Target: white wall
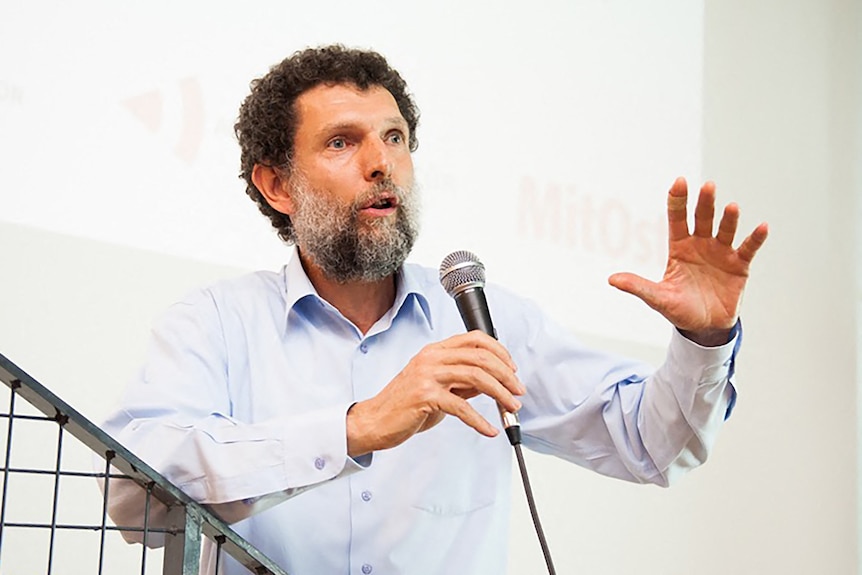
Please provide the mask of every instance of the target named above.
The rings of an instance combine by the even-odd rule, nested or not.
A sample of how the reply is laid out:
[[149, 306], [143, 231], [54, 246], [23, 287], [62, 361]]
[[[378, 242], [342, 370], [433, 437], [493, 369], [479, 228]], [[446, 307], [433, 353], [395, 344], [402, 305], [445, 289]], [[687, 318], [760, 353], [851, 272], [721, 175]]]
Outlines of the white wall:
[[862, 154], [859, 137], [862, 18], [859, 1], [839, 1], [709, 2], [706, 11], [704, 173], [739, 193], [739, 201], [749, 213], [768, 213], [773, 235], [756, 268], [745, 302], [747, 335], [740, 375], [746, 382], [737, 413], [719, 452], [725, 473], [716, 489], [716, 511], [726, 522], [715, 539], [720, 548], [730, 550], [721, 561], [728, 573], [854, 573], [857, 567], [856, 337], [855, 301], [857, 206], [862, 190], [858, 168]]
[[[161, 0], [139, 4], [84, 0], [73, 3], [7, 0], [0, 9], [0, 53], [10, 55], [0, 63], [0, 155], [10, 168], [0, 173], [0, 220], [242, 269], [274, 269], [284, 263], [285, 250], [242, 191], [232, 127], [249, 82], [287, 55], [307, 45], [335, 42], [381, 50], [407, 79], [422, 111], [415, 161], [425, 217], [413, 258], [435, 266], [454, 249], [472, 249], [488, 264], [489, 278], [526, 293], [535, 293], [584, 331], [618, 338], [618, 325], [627, 324], [626, 339], [648, 343], [663, 341], [666, 331], [658, 316], [607, 286], [603, 278], [620, 269], [653, 275], [664, 263], [663, 201], [666, 188], [678, 174], [699, 180], [701, 156], [703, 0], [657, 0], [648, 4], [623, 0], [557, 0], [528, 4], [512, 0], [492, 5], [454, 0], [414, 4], [408, 12], [396, 0], [379, 0], [365, 7], [349, 0], [297, 3], [263, 0], [253, 10], [231, 3], [207, 5], [205, 17], [196, 3]], [[535, 269], [555, 270], [549, 282]]]
[[[740, 202], [745, 230], [766, 218], [773, 234], [756, 263], [744, 306], [745, 343], [738, 367], [741, 399], [709, 462], [669, 491], [612, 481], [542, 456], [529, 457], [529, 466], [546, 531], [560, 573], [681, 575], [853, 573], [857, 571], [856, 301], [855, 213], [860, 191], [860, 6], [851, 0], [758, 2], [708, 0], [703, 18], [703, 176], [718, 181], [720, 199]], [[59, 225], [53, 232], [25, 223], [0, 222], [0, 350], [92, 419], [105, 413], [141, 356], [150, 320], [186, 289], [242, 271], [234, 262], [221, 265], [87, 239]], [[516, 489], [510, 573], [540, 573], [543, 566], [520, 491]], [[0, 198], [8, 202], [12, 193], [38, 205], [40, 192], [63, 185], [63, 172], [52, 171], [36, 153], [26, 154], [33, 174], [21, 185], [3, 187]], [[594, 342], [658, 361], [662, 353], [652, 340], [585, 330], [573, 320], [572, 325]], [[461, 143], [457, 125], [434, 134], [432, 109], [425, 118], [433, 141]], [[525, 112], [543, 104], [541, 91], [525, 91]], [[431, 231], [445, 229], [439, 212], [431, 210]], [[603, 269], [578, 280], [603, 285]], [[7, 177], [18, 168], [5, 157], [0, 176]], [[17, 93], [6, 86], [6, 120]], [[535, 150], [543, 141], [524, 139], [517, 146]], [[541, 159], [537, 154], [527, 174], [541, 174]], [[49, 126], [41, 126], [44, 145], [52, 152]], [[675, 175], [677, 167], [670, 156], [660, 169]], [[426, 167], [432, 190], [444, 184]], [[120, 182], [110, 190], [120, 199], [125, 189]], [[500, 165], [489, 163], [482, 172], [500, 172]], [[65, 141], [64, 153], [74, 153], [74, 140]], [[611, 143], [597, 151], [614, 156]], [[483, 125], [494, 125], [501, 118], [483, 118]], [[81, 497], [95, 497], [95, 489], [81, 492]], [[663, 193], [654, 195], [660, 213]], [[683, 162], [700, 170], [700, 160]]]

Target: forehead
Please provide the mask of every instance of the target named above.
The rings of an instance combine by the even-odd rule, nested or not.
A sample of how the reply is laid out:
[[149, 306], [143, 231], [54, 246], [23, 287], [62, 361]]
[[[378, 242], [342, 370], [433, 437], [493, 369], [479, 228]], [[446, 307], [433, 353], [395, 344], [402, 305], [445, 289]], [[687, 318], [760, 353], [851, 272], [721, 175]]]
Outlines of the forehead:
[[363, 90], [351, 84], [343, 84], [327, 85], [323, 84], [307, 90], [298, 97], [295, 104], [298, 118], [297, 135], [308, 131], [316, 132], [330, 125], [345, 124], [373, 124], [383, 121], [404, 120], [394, 98], [390, 92], [381, 86], [371, 86]]

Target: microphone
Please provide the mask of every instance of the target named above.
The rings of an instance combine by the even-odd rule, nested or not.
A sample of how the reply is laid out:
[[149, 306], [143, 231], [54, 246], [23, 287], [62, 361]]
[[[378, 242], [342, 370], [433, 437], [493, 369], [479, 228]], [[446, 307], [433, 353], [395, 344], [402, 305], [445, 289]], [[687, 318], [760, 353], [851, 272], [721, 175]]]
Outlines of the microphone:
[[[441, 263], [439, 273], [441, 283], [448, 294], [454, 298], [467, 331], [479, 330], [497, 339], [484, 293], [485, 277], [485, 268], [476, 255], [468, 251], [457, 251], [448, 255]], [[498, 404], [498, 408], [503, 426], [512, 446], [521, 444], [521, 434], [519, 421], [516, 413], [511, 413]]]

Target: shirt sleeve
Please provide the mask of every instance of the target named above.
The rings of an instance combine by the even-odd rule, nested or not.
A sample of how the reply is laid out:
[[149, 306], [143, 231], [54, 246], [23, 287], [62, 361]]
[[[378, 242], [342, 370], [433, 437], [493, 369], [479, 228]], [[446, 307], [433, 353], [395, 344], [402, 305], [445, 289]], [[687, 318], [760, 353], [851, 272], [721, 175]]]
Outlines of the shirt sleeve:
[[518, 374], [528, 390], [520, 414], [524, 444], [532, 449], [557, 456], [606, 475], [630, 481], [667, 486], [684, 472], [704, 462], [735, 400], [736, 392], [732, 381], [733, 364], [741, 336], [741, 330], [736, 327], [728, 344], [716, 347], [703, 347], [687, 339], [674, 328], [664, 364], [657, 370], [648, 365], [587, 348], [535, 308], [527, 315], [530, 319], [513, 339], [512, 350], [519, 368]]
[[[198, 502], [207, 504], [226, 521], [235, 522], [307, 489], [360, 470], [364, 467], [346, 455], [346, 413], [350, 403], [339, 404], [301, 414], [252, 423], [242, 422], [232, 416], [228, 380], [227, 353], [217, 309], [210, 294], [204, 290], [171, 307], [153, 332], [144, 367], [129, 386], [118, 410], [105, 421], [103, 428], [123, 445]], [[143, 517], [143, 491], [127, 481], [111, 488], [109, 508], [117, 525], [136, 525]]]

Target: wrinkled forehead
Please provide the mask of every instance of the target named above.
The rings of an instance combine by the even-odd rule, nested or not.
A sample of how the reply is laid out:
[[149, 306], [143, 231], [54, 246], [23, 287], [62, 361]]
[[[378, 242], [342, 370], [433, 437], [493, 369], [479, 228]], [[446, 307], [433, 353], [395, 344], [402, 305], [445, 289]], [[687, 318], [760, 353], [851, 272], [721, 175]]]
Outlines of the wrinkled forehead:
[[297, 134], [310, 131], [315, 132], [329, 126], [348, 125], [380, 125], [384, 124], [399, 125], [406, 128], [407, 124], [392, 94], [382, 86], [372, 85], [364, 89], [352, 84], [320, 84], [302, 93], [296, 100], [295, 107], [298, 121]]

